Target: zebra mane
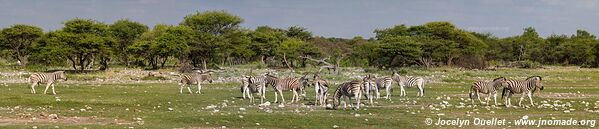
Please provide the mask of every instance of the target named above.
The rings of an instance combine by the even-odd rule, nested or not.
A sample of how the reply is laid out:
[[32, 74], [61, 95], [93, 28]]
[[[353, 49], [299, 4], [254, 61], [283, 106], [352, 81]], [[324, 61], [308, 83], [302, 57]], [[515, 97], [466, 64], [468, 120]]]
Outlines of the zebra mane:
[[492, 81], [496, 81], [500, 79], [506, 79], [503, 77], [499, 77], [495, 79]]
[[279, 78], [272, 75], [269, 74], [271, 73], [267, 73], [265, 76], [277, 79]]
[[542, 80], [542, 77], [538, 76], [532, 76], [526, 79], [527, 80], [537, 77], [540, 79], [538, 80]]

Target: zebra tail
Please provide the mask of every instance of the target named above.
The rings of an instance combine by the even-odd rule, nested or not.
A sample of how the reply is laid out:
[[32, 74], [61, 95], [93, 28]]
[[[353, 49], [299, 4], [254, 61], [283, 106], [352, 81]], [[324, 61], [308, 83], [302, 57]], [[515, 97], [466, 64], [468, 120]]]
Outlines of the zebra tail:
[[503, 88], [502, 95], [501, 99], [503, 99], [507, 91], [506, 88]]

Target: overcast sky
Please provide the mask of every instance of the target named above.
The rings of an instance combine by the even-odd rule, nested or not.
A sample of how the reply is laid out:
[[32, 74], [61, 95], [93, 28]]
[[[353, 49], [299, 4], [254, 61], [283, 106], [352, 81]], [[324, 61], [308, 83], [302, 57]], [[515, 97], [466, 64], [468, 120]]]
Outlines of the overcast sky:
[[584, 29], [594, 34], [599, 34], [599, 0], [457, 0], [317, 0], [157, 0], [0, 0], [0, 27], [4, 28], [14, 24], [32, 24], [42, 27], [45, 31], [60, 29], [63, 21], [73, 18], [92, 18], [107, 23], [111, 23], [119, 19], [128, 18], [152, 26], [157, 23], [178, 24], [185, 15], [198, 11], [213, 10], [225, 10], [244, 19], [243, 27], [253, 29], [257, 26], [266, 25], [283, 28], [294, 25], [306, 27], [316, 35], [328, 37], [339, 37], [350, 38], [355, 36], [372, 37], [374, 28], [387, 28], [397, 24], [417, 25], [433, 21], [449, 21], [464, 29], [480, 32], [489, 32], [499, 37], [505, 37], [521, 34], [524, 27], [533, 26], [543, 37], [552, 34], [572, 34], [578, 29]]

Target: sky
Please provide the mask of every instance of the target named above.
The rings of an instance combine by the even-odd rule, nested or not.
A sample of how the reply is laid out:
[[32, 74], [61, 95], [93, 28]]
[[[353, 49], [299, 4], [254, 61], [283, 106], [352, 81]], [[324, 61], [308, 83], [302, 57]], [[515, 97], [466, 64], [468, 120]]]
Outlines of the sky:
[[543, 36], [548, 36], [552, 34], [564, 34], [571, 35], [578, 29], [583, 29], [595, 34], [599, 34], [599, 0], [0, 0], [0, 28], [9, 27], [14, 24], [31, 24], [41, 27], [46, 31], [61, 29], [64, 21], [74, 18], [91, 18], [109, 24], [117, 20], [125, 18], [143, 23], [150, 26], [157, 24], [177, 24], [182, 21], [184, 16], [200, 11], [213, 10], [222, 10], [241, 17], [245, 20], [240, 26], [250, 29], [265, 25], [281, 28], [286, 28], [290, 26], [301, 26], [306, 28], [316, 36], [350, 38], [360, 36], [367, 38], [374, 36], [373, 30], [388, 28], [399, 24], [418, 25], [434, 21], [448, 21], [465, 30], [491, 33], [498, 37], [507, 37], [521, 34], [524, 27], [533, 27]]

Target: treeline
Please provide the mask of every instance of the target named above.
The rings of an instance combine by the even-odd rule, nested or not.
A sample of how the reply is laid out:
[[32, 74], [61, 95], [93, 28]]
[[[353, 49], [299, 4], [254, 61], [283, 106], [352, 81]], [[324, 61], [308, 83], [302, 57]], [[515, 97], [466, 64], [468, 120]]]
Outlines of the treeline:
[[194, 68], [212, 68], [220, 66], [259, 62], [269, 67], [304, 67], [308, 65], [320, 66], [324, 63], [351, 66], [387, 68], [416, 66], [425, 67], [447, 66], [482, 69], [492, 66], [523, 67], [533, 68], [541, 64], [552, 65], [575, 65], [589, 67], [599, 67], [599, 43], [595, 36], [584, 30], [579, 30], [573, 35], [552, 35], [546, 38], [540, 37], [533, 27], [525, 28], [522, 35], [504, 38], [498, 38], [486, 33], [471, 32], [459, 28], [448, 22], [432, 22], [416, 26], [399, 25], [386, 29], [374, 30], [376, 37], [365, 39], [358, 37], [351, 39], [316, 37], [305, 28], [297, 26], [286, 28], [274, 28], [267, 26], [261, 26], [253, 30], [240, 27], [244, 19], [223, 11], [206, 11], [189, 14], [177, 25], [158, 24], [151, 28], [146, 25], [126, 19], [118, 20], [110, 25], [96, 20], [78, 18], [65, 21], [62, 29], [46, 32], [40, 28], [32, 25], [15, 24], [0, 31], [0, 55], [4, 60], [17, 61], [20, 66], [31, 64], [69, 66], [76, 70], [97, 69], [104, 70], [113, 65], [118, 65], [156, 69], [170, 65], [186, 70]]

